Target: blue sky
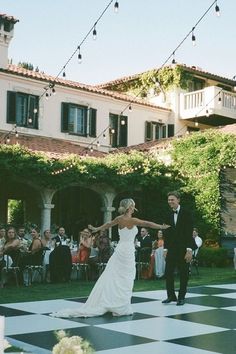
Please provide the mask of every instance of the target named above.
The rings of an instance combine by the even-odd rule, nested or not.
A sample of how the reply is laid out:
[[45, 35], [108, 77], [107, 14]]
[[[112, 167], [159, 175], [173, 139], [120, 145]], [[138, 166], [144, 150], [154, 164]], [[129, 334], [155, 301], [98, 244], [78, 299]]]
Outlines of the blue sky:
[[[66, 74], [68, 79], [90, 84], [95, 84], [138, 73], [161, 66], [185, 36], [213, 2], [212, 0], [119, 0], [120, 9], [118, 15], [113, 12], [113, 3], [97, 25], [97, 40], [93, 41], [91, 34], [80, 48], [83, 58], [82, 64], [78, 64], [77, 54], [66, 67]], [[0, 13], [5, 13], [13, 16], [21, 21], [15, 25], [15, 33], [9, 49], [9, 56], [15, 65], [20, 61], [28, 61], [45, 73], [56, 76], [110, 1], [106, 0], [1, 0]], [[177, 62], [196, 66], [212, 73], [231, 78], [236, 74], [236, 48], [235, 44], [236, 30], [235, 22], [236, 0], [219, 0], [218, 5], [221, 11], [220, 18], [215, 15], [214, 6], [199, 24], [194, 32], [196, 39], [196, 47], [191, 44], [191, 35], [177, 51], [175, 57]]]

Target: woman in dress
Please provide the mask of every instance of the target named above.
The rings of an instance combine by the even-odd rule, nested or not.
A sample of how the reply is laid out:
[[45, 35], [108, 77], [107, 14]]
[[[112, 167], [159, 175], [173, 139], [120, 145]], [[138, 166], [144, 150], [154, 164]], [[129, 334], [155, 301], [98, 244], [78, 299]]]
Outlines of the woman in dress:
[[170, 226], [162, 225], [132, 217], [132, 215], [136, 209], [133, 199], [122, 199], [118, 211], [120, 215], [110, 222], [106, 223], [99, 227], [88, 226], [94, 232], [103, 231], [118, 224], [118, 230], [120, 239], [114, 253], [109, 260], [105, 269], [99, 278], [91, 292], [85, 304], [83, 304], [77, 309], [65, 309], [51, 314], [51, 316], [58, 317], [87, 317], [100, 316], [110, 311], [115, 316], [132, 315], [131, 299], [136, 270], [135, 263], [135, 248], [134, 243], [135, 237], [138, 232], [137, 226], [143, 227], [147, 227], [155, 229], [165, 229]]

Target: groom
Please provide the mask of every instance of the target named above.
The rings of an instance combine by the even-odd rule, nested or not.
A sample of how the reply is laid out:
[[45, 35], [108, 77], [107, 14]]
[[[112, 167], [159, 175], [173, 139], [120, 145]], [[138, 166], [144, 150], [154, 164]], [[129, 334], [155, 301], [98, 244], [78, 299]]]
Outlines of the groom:
[[[189, 269], [189, 263], [192, 258], [192, 250], [196, 248], [192, 236], [193, 228], [192, 217], [189, 211], [180, 206], [180, 194], [176, 191], [168, 192], [168, 203], [171, 209], [165, 220], [165, 224], [172, 226], [165, 230], [164, 243], [164, 252], [166, 259], [166, 268], [165, 273], [166, 279], [167, 299], [163, 300], [162, 303], [167, 304], [173, 301], [177, 301], [177, 305], [184, 305], [184, 301], [187, 288]], [[175, 268], [178, 268], [180, 280], [180, 290], [179, 288], [178, 298], [176, 297], [174, 285]]]

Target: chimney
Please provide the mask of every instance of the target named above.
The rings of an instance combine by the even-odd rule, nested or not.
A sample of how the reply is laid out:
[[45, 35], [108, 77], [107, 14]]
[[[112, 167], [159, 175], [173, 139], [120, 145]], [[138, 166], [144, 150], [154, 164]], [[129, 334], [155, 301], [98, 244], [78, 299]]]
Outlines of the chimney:
[[11, 16], [8, 16], [4, 14], [0, 14], [0, 68], [6, 69], [8, 65], [8, 48], [10, 41], [13, 37], [14, 29], [14, 24], [20, 21]]

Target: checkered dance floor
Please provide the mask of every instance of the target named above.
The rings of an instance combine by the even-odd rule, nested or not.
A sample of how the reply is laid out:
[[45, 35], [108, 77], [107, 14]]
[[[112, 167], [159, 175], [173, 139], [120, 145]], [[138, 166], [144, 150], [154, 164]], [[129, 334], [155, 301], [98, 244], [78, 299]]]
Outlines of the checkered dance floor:
[[171, 354], [202, 354], [213, 353], [236, 354], [236, 284], [229, 285], [205, 286], [190, 288], [186, 298], [185, 306], [176, 306], [176, 303], [166, 304], [160, 303], [166, 296], [165, 290], [133, 293], [132, 304], [134, 312], [134, 316], [114, 317], [108, 314], [102, 317], [69, 319], [51, 318], [48, 313], [64, 308], [75, 308], [86, 299], [78, 298], [22, 303], [6, 304], [0, 306], [0, 314], [6, 316], [6, 326], [5, 335], [10, 343], [22, 348], [26, 351], [36, 354], [51, 353], [51, 349], [56, 342], [54, 330], [64, 329], [72, 335], [78, 335], [89, 340], [98, 354], [142, 354], [146, 353]]

